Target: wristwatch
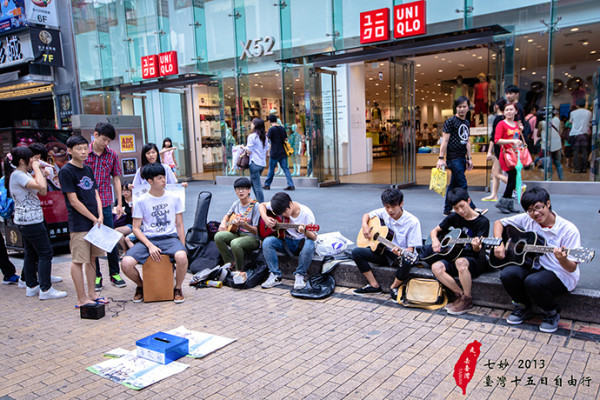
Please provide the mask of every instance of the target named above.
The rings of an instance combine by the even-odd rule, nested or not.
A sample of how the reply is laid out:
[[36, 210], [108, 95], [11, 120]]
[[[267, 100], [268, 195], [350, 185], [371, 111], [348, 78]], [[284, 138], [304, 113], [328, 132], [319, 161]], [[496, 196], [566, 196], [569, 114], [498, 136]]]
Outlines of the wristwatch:
[[471, 160], [471, 157], [468, 157], [465, 159], [470, 160]]
[[442, 160], [445, 158], [442, 156], [437, 157], [441, 160]]

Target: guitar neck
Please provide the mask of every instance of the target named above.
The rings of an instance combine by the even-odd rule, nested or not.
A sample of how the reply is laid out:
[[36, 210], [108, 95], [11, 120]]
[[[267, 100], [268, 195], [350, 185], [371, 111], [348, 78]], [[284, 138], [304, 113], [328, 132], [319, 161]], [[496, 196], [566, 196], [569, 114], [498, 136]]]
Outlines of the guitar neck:
[[[393, 248], [397, 247], [399, 247], [389, 240], [383, 237], [379, 236], [375, 239], [379, 242], [385, 245], [388, 249], [392, 250]], [[401, 249], [401, 252], [403, 252], [406, 250]]]
[[275, 229], [296, 229], [299, 227], [303, 226], [303, 224], [299, 224], [281, 223], [277, 223], [275, 227]]
[[462, 244], [470, 244], [473, 238], [456, 238], [458, 239], [453, 239], [449, 240], [447, 245]]
[[[525, 252], [544, 253], [553, 253], [554, 251], [554, 247], [549, 246], [537, 245], [526, 245], [524, 246], [524, 250]], [[569, 250], [570, 249], [566, 249], [568, 254]]]

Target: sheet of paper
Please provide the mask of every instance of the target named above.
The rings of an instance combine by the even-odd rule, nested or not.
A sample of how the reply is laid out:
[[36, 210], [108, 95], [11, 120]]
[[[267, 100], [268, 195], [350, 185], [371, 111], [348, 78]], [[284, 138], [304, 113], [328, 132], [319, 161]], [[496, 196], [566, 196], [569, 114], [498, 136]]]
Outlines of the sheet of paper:
[[[179, 184], [167, 184], [165, 189], [174, 194], [181, 199], [185, 212], [185, 189], [182, 185], [178, 183]], [[132, 198], [134, 205], [142, 196], [148, 192], [150, 188], [150, 184], [143, 184], [137, 185], [133, 188], [132, 194]]]
[[85, 235], [84, 239], [99, 248], [107, 252], [112, 251], [123, 235], [119, 232], [112, 229], [104, 225], [99, 226], [94, 224], [94, 227]]
[[166, 333], [176, 336], [186, 338], [189, 340], [189, 352], [188, 356], [194, 358], [201, 358], [235, 341], [237, 339], [231, 339], [206, 333], [186, 329], [183, 325], [177, 328], [167, 332]]

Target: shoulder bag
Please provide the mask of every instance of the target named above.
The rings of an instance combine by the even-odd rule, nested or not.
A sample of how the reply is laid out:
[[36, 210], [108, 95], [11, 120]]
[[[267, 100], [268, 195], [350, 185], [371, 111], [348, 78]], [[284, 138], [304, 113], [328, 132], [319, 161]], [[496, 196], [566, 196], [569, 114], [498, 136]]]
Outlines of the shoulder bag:
[[[501, 156], [503, 157], [507, 167], [511, 168], [515, 168], [517, 164], [519, 158], [524, 168], [532, 164], [533, 162], [531, 155], [525, 144], [519, 151], [518, 155], [514, 145], [509, 147], [502, 145]], [[525, 143], [521, 132], [519, 132], [520, 138], [523, 143]]]
[[242, 151], [242, 152], [239, 157], [236, 164], [239, 169], [244, 170], [249, 168], [250, 159], [249, 155], [247, 151]]
[[420, 278], [413, 278], [399, 288], [399, 292], [397, 300], [398, 303], [406, 307], [419, 308], [432, 310], [442, 308], [447, 304], [448, 300], [444, 290], [440, 282], [434, 279]]

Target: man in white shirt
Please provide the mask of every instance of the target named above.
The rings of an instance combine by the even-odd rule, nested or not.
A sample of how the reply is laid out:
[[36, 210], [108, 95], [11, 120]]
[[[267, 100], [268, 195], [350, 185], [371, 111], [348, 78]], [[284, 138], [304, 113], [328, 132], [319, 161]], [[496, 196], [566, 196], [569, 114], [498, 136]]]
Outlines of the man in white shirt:
[[[550, 196], [544, 188], [531, 188], [524, 193], [521, 199], [521, 205], [527, 212], [495, 221], [494, 228], [494, 237], [501, 238], [505, 226], [510, 224], [524, 231], [532, 231], [546, 239], [546, 245], [554, 247], [554, 252], [541, 255], [533, 264], [520, 266], [510, 265], [504, 268], [501, 273], [501, 280], [504, 287], [513, 301], [514, 309], [507, 319], [508, 324], [519, 324], [532, 316], [532, 304], [538, 305], [544, 313], [543, 321], [540, 326], [541, 331], [550, 333], [557, 330], [560, 317], [560, 308], [555, 300], [555, 296], [574, 290], [580, 277], [578, 265], [574, 258], [567, 255], [566, 249], [572, 249], [581, 247], [580, 233], [575, 225], [559, 216], [551, 208]], [[501, 245], [494, 248], [494, 255], [499, 259], [505, 258], [505, 246]]]
[[414, 215], [403, 209], [403, 193], [398, 189], [389, 188], [383, 191], [381, 198], [384, 207], [372, 211], [363, 215], [362, 220], [362, 232], [366, 239], [371, 239], [372, 234], [368, 225], [371, 218], [378, 217], [394, 235], [392, 241], [396, 247], [391, 250], [387, 249], [381, 254], [375, 253], [369, 248], [354, 248], [351, 256], [369, 283], [363, 287], [352, 292], [356, 295], [374, 294], [382, 292], [379, 284], [373, 274], [370, 262], [384, 266], [394, 265], [398, 268], [395, 279], [390, 288], [390, 297], [397, 299], [398, 288], [408, 277], [410, 271], [411, 263], [399, 258], [403, 250], [413, 252], [415, 247], [422, 245], [422, 238], [420, 222]]
[[589, 130], [591, 123], [592, 113], [585, 108], [586, 102], [585, 98], [581, 98], [576, 101], [577, 109], [571, 112], [569, 122], [572, 124], [569, 136], [569, 141], [573, 147], [573, 155], [574, 173], [585, 173], [588, 165], [587, 157], [588, 159]]

